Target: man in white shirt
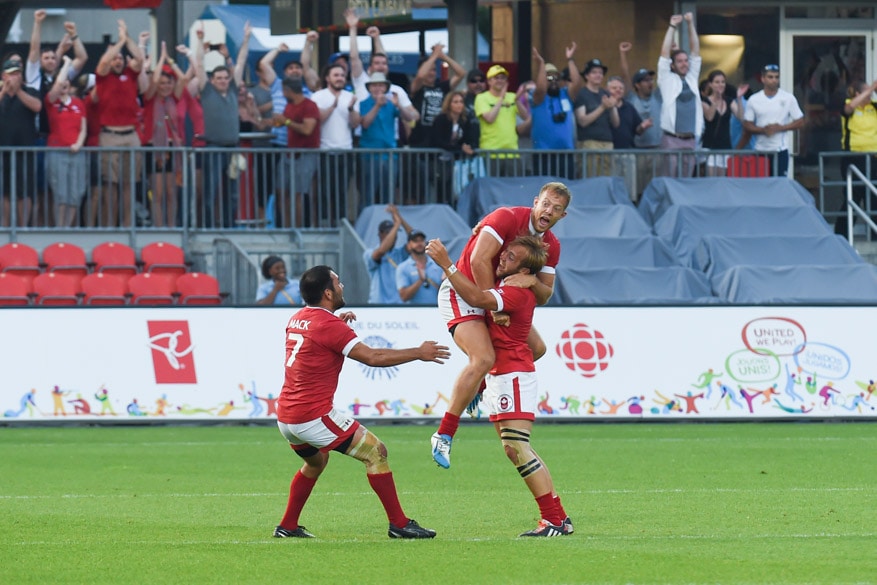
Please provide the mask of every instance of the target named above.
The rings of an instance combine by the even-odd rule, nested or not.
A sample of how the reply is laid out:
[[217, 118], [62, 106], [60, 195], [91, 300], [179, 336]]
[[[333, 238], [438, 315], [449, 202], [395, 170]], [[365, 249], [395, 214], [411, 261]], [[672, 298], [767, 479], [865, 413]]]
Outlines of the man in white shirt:
[[763, 89], [748, 100], [745, 111], [743, 124], [745, 130], [755, 136], [755, 150], [778, 153], [775, 176], [787, 176], [789, 164], [789, 146], [791, 139], [791, 132], [803, 126], [805, 122], [804, 115], [794, 95], [779, 88], [780, 78], [779, 65], [771, 64], [765, 66], [762, 71]]
[[356, 96], [344, 89], [346, 82], [346, 69], [339, 64], [328, 65], [324, 71], [323, 80], [324, 88], [314, 93], [311, 98], [319, 108], [320, 114], [321, 133], [320, 198], [316, 201], [321, 227], [333, 226], [337, 219], [345, 213], [348, 181], [353, 163], [353, 147], [352, 130], [360, 125], [360, 117]]
[[[660, 122], [663, 133], [660, 148], [667, 150], [694, 150], [703, 131], [704, 121], [698, 85], [702, 62], [699, 52], [699, 42], [693, 19], [693, 14], [689, 12], [684, 15], [673, 15], [664, 39], [657, 67], [657, 82], [663, 99]], [[691, 177], [695, 163], [695, 155], [669, 156], [666, 170], [668, 175], [673, 176]], [[677, 49], [671, 51], [676, 32], [684, 19], [688, 24], [690, 53]]]

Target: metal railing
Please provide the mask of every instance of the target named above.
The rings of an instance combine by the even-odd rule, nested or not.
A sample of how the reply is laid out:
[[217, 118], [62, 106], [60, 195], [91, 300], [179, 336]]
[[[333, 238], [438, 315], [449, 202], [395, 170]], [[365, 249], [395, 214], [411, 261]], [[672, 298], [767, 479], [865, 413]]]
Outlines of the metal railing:
[[[461, 190], [472, 179], [483, 176], [506, 177], [543, 175], [567, 179], [609, 175], [622, 176], [634, 200], [655, 176], [726, 176], [729, 157], [751, 154], [743, 151], [689, 151], [671, 150], [547, 151], [539, 150], [481, 151], [473, 158], [460, 161], [440, 149], [357, 149], [346, 151], [298, 150], [262, 147], [212, 148], [85, 148], [74, 154], [64, 148], [0, 148], [0, 179], [4, 204], [0, 210], [0, 228], [19, 229], [60, 229], [73, 228], [139, 230], [157, 229], [206, 231], [236, 229], [258, 230], [336, 228], [343, 217], [353, 221], [364, 207], [371, 204], [396, 204], [453, 203]], [[760, 157], [771, 159], [771, 154], [759, 153]]]
[[[877, 233], [877, 226], [870, 216], [871, 210], [871, 200], [873, 196], [877, 196], [877, 188], [870, 179], [866, 176], [854, 165], [849, 165], [847, 169], [846, 178], [846, 204], [847, 238], [850, 245], [853, 246], [854, 234], [853, 228], [854, 224], [854, 215], [858, 215], [868, 226], [870, 229], [867, 233], [867, 240], [871, 242], [871, 237], [872, 233]], [[869, 192], [870, 190], [871, 197], [865, 197], [865, 203], [866, 209], [862, 209], [854, 200], [853, 179], [854, 174]]]

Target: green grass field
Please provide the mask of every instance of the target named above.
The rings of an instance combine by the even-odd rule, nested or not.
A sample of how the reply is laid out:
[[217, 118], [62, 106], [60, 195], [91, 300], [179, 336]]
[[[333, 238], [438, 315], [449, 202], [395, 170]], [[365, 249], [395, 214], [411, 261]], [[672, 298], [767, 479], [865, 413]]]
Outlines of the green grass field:
[[865, 423], [812, 423], [742, 424], [643, 424], [543, 425], [535, 427], [534, 445], [548, 465], [577, 533], [551, 539], [520, 539], [517, 534], [536, 525], [537, 507], [487, 424], [464, 425], [455, 441], [451, 470], [437, 469], [427, 452], [432, 426], [372, 426], [387, 445], [405, 513], [439, 532], [433, 541], [388, 540], [386, 517], [367, 483], [362, 465], [335, 453], [304, 511], [302, 522], [318, 539], [273, 539], [270, 534], [284, 511], [290, 478], [300, 463], [273, 426], [41, 428], [0, 428], [0, 583], [289, 583], [388, 584], [721, 583], [848, 584], [877, 582], [877, 425]]

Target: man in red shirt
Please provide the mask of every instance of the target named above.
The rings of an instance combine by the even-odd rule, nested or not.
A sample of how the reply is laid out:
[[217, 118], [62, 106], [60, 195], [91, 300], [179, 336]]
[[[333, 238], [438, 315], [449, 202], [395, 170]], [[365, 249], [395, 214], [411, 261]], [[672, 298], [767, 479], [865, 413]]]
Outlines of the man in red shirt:
[[307, 306], [294, 314], [287, 325], [285, 375], [284, 384], [277, 405], [278, 428], [304, 463], [292, 480], [286, 513], [274, 532], [274, 537], [313, 537], [299, 522], [299, 516], [317, 480], [327, 465], [330, 451], [338, 451], [364, 463], [369, 484], [379, 497], [389, 520], [389, 538], [434, 538], [435, 531], [424, 528], [404, 514], [399, 502], [392, 473], [388, 464], [386, 446], [368, 429], [334, 409], [333, 400], [345, 356], [373, 367], [393, 366], [417, 360], [441, 364], [450, 355], [447, 347], [427, 340], [418, 347], [402, 349], [372, 348], [365, 344], [347, 324], [356, 318], [352, 312], [333, 314], [344, 306], [343, 286], [337, 274], [329, 266], [317, 266], [305, 271], [300, 280], [301, 295]]
[[[118, 22], [119, 40], [114, 44], [109, 46], [97, 65], [96, 72], [96, 91], [101, 129], [99, 145], [109, 150], [102, 157], [102, 176], [104, 181], [103, 198], [103, 226], [118, 226], [117, 204], [121, 198], [121, 226], [131, 226], [131, 205], [133, 197], [132, 188], [141, 172], [142, 157], [139, 152], [141, 142], [136, 130], [140, 114], [137, 79], [142, 66], [143, 56], [135, 40], [129, 37], [125, 22], [121, 18]], [[129, 55], [127, 59], [122, 53], [122, 48], [127, 48]], [[134, 177], [132, 177], [132, 161], [134, 166]]]
[[531, 289], [505, 285], [505, 280], [515, 274], [534, 275], [542, 270], [549, 256], [541, 238], [531, 235], [517, 237], [501, 252], [496, 272], [497, 286], [483, 291], [452, 263], [440, 240], [429, 241], [427, 252], [445, 271], [455, 290], [469, 305], [487, 310], [507, 313], [511, 317], [508, 326], [499, 325], [489, 317], [485, 319], [496, 357], [495, 363], [486, 378], [484, 401], [491, 421], [500, 437], [506, 454], [518, 471], [533, 495], [540, 510], [541, 519], [537, 527], [520, 535], [547, 537], [567, 535], [573, 532], [573, 527], [560, 502], [547, 466], [529, 444], [538, 401], [538, 394], [533, 355], [527, 343], [537, 302], [535, 294]]
[[[570, 191], [563, 183], [551, 182], [543, 186], [532, 207], [500, 207], [483, 218], [475, 228], [461, 255], [458, 266], [465, 276], [475, 282], [481, 291], [492, 287], [501, 252], [518, 236], [532, 234], [541, 238], [548, 248], [548, 257], [545, 266], [535, 275], [513, 276], [507, 284], [532, 288], [539, 305], [545, 304], [553, 293], [555, 270], [560, 256], [560, 244], [550, 230], [564, 216], [571, 199]], [[446, 322], [457, 346], [467, 354], [469, 361], [455, 380], [449, 407], [443, 417], [438, 430], [431, 438], [433, 458], [440, 467], [447, 468], [451, 465], [449, 455], [453, 437], [458, 428], [460, 416], [476, 395], [478, 386], [494, 364], [495, 356], [481, 308], [468, 305], [456, 292], [447, 278], [440, 287], [438, 305], [442, 317]], [[530, 328], [528, 343], [536, 360], [545, 353], [545, 345], [535, 329]]]
[[[320, 114], [318, 106], [303, 94], [303, 81], [301, 77], [285, 77], [282, 83], [283, 93], [287, 103], [283, 113], [274, 116], [274, 126], [287, 126], [287, 146], [292, 149], [313, 149], [315, 152], [297, 152], [291, 155], [292, 160], [286, 159], [279, 171], [281, 179], [277, 181], [284, 195], [289, 193], [294, 179], [295, 197], [295, 227], [309, 227], [316, 224], [311, 215], [316, 210], [309, 197], [313, 192], [313, 180], [319, 164], [320, 130]], [[293, 223], [290, 216], [292, 212], [292, 202], [284, 198], [275, 202], [275, 213], [284, 217], [281, 223], [275, 219], [276, 227], [292, 227]]]

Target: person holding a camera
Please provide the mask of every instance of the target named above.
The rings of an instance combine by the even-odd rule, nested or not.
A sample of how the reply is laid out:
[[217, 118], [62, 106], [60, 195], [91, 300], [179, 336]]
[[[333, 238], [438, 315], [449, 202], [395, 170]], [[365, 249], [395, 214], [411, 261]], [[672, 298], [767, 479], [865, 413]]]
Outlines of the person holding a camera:
[[573, 104], [570, 94], [576, 95], [583, 85], [583, 81], [575, 64], [573, 55], [576, 49], [576, 43], [572, 42], [565, 50], [570, 72], [570, 84], [565, 88], [558, 67], [545, 61], [535, 47], [531, 50], [536, 66], [535, 89], [529, 97], [533, 122], [531, 132], [534, 149], [552, 151], [536, 155], [534, 159], [534, 174], [541, 175], [563, 177], [569, 179], [575, 178], [574, 155], [555, 151], [573, 151], [575, 147], [574, 140], [574, 127]]

